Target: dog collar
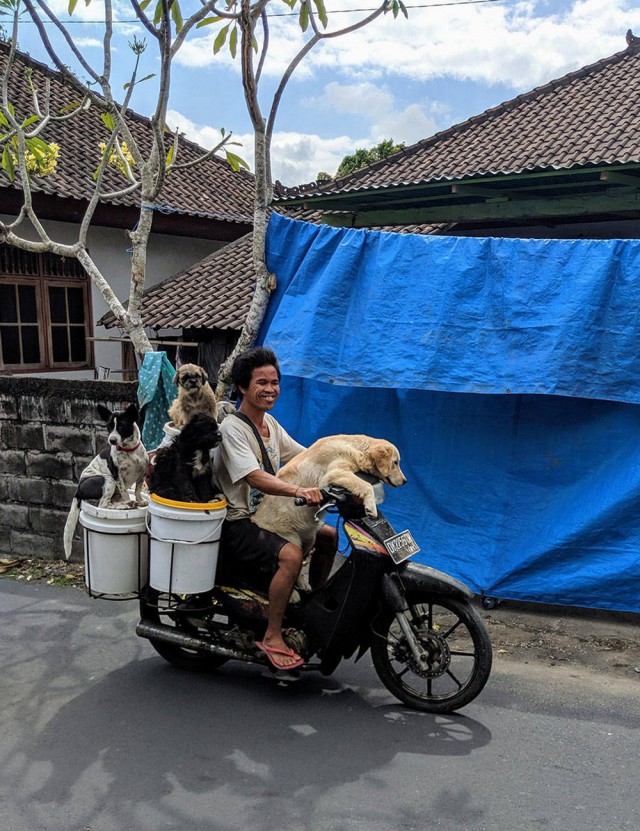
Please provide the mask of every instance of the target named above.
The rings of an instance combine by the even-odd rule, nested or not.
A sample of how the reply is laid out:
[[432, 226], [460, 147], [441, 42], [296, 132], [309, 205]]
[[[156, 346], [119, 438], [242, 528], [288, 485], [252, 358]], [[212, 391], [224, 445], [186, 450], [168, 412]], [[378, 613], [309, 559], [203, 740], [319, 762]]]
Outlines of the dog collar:
[[116, 445], [117, 452], [118, 451], [129, 453], [136, 451], [140, 446], [142, 442], [137, 442], [139, 443], [135, 446], [131, 448], [127, 448], [120, 445]]

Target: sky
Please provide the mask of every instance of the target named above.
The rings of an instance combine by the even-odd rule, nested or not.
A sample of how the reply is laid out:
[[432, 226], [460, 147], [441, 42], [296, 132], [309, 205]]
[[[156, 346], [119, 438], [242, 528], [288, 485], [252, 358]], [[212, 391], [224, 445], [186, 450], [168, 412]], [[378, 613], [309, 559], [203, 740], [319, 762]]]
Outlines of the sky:
[[[435, 0], [405, 0], [409, 19], [387, 13], [358, 31], [320, 42], [301, 62], [285, 89], [279, 108], [272, 145], [273, 176], [290, 186], [315, 180], [320, 171], [333, 175], [344, 156], [389, 138], [410, 145], [527, 91], [626, 48], [625, 33], [630, 28], [640, 36], [640, 3], [632, 0]], [[224, 49], [214, 56], [213, 42], [221, 23], [195, 30], [176, 55], [167, 123], [207, 149], [217, 144], [222, 127], [242, 146], [231, 148], [252, 165], [253, 139], [241, 85], [239, 63]], [[306, 40], [284, 0], [271, 0], [269, 7], [269, 49], [261, 82], [261, 108], [267, 115], [275, 89], [287, 65]], [[79, 0], [68, 30], [90, 65], [101, 67], [104, 5], [100, 0]], [[116, 19], [114, 43], [115, 93], [120, 99], [134, 60], [128, 42], [146, 36], [143, 27], [135, 22], [128, 0], [112, 0]], [[368, 0], [324, 0], [330, 21], [326, 31], [336, 31], [366, 17], [376, 5]], [[33, 24], [23, 18], [18, 38], [20, 48], [39, 60], [48, 61]], [[150, 116], [156, 98], [155, 77], [137, 86], [132, 105], [139, 113]], [[158, 62], [149, 36], [141, 74], [154, 74]], [[66, 20], [68, 0], [48, 0], [52, 10]], [[50, 24], [47, 28], [65, 63], [74, 65]], [[200, 6], [193, 0], [181, 0], [183, 14]]]

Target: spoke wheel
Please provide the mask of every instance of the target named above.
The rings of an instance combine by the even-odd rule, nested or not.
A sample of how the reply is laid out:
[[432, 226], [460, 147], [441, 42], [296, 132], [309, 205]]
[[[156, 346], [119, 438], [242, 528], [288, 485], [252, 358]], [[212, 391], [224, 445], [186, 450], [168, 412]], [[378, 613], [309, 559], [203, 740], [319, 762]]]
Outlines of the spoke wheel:
[[479, 694], [488, 680], [492, 661], [491, 643], [482, 620], [474, 608], [467, 603], [449, 597], [416, 593], [407, 596], [409, 607], [404, 616], [414, 633], [424, 657], [418, 660], [414, 655], [395, 615], [388, 609], [374, 626], [374, 635], [371, 648], [373, 663], [380, 680], [391, 693], [404, 703], [419, 710], [435, 713], [448, 713], [465, 706]]
[[[196, 616], [187, 616], [169, 607], [170, 596], [148, 587], [146, 591], [146, 598], [140, 600], [140, 612], [143, 619], [156, 623], [161, 623], [192, 636], [203, 636], [208, 633], [204, 627], [199, 627]], [[148, 639], [152, 646], [164, 659], [174, 666], [184, 670], [205, 672], [214, 670], [227, 662], [228, 658], [220, 657], [156, 639]]]

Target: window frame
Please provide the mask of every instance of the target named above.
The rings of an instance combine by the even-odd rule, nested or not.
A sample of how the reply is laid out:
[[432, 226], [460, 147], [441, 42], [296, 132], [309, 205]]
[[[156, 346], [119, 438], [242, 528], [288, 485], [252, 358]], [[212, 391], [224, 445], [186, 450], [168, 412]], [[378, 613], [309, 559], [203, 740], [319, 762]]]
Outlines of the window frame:
[[[0, 284], [13, 286], [26, 285], [35, 287], [37, 325], [41, 359], [39, 363], [6, 364], [0, 353], [0, 371], [16, 374], [39, 372], [61, 372], [73, 370], [91, 370], [95, 368], [95, 358], [92, 338], [93, 324], [90, 281], [80, 263], [50, 254], [29, 254], [19, 262], [19, 254], [13, 263], [15, 268], [5, 271], [0, 271]], [[82, 298], [84, 317], [84, 333], [86, 345], [86, 358], [81, 361], [53, 362], [52, 324], [50, 312], [49, 290], [50, 286], [62, 288], [83, 288]], [[6, 245], [8, 256], [1, 258], [7, 263], [12, 264], [13, 258], [7, 249], [12, 249], [23, 254], [22, 250]], [[67, 319], [66, 324], [54, 324], [66, 328], [68, 333], [73, 325], [78, 327], [83, 324], [73, 324]], [[0, 323], [0, 327], [14, 325], [9, 323]], [[22, 324], [18, 321], [15, 326], [18, 330]]]

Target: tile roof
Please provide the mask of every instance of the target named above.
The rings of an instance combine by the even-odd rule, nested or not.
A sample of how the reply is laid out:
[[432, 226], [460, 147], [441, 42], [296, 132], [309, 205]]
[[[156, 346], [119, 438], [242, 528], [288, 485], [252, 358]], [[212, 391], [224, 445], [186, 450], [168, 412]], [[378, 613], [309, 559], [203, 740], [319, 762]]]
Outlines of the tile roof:
[[[253, 294], [255, 280], [252, 256], [252, 234], [247, 235], [220, 249], [190, 268], [168, 278], [144, 292], [142, 314], [145, 326], [153, 329], [174, 328], [182, 329], [205, 328], [240, 330], [247, 315]], [[411, 225], [371, 230], [387, 230], [399, 233], [431, 234], [441, 232], [450, 226], [434, 225]], [[311, 213], [302, 209], [296, 209], [285, 213], [292, 218], [314, 221]], [[112, 312], [108, 312], [97, 323], [111, 329], [116, 326], [116, 319]]]
[[[252, 299], [255, 280], [252, 256], [252, 235], [248, 234], [218, 250], [190, 268], [144, 291], [142, 313], [144, 325], [153, 329], [172, 328], [241, 329]], [[115, 316], [109, 311], [97, 324], [111, 328], [116, 325]]]
[[[160, 211], [246, 224], [252, 222], [254, 177], [246, 171], [233, 172], [225, 160], [214, 157], [194, 167], [168, 175], [158, 199]], [[90, 196], [94, 185], [93, 174], [101, 158], [98, 143], [108, 138], [108, 132], [101, 120], [99, 105], [93, 104], [88, 110], [68, 120], [53, 124], [45, 129], [42, 136], [47, 142], [57, 142], [61, 148], [56, 172], [50, 176], [32, 177], [32, 190], [53, 196], [83, 200]], [[80, 103], [82, 91], [64, 80], [61, 74], [19, 52], [18, 60], [11, 77], [10, 94], [17, 115], [27, 116], [34, 113], [26, 70], [31, 70], [33, 81], [43, 101], [46, 78], [51, 82], [51, 110], [58, 113], [72, 102]], [[150, 146], [151, 134], [150, 120], [129, 110], [131, 130], [143, 148]], [[195, 159], [206, 151], [190, 141], [181, 140], [178, 161], [185, 162]], [[108, 189], [122, 189], [126, 180], [112, 167], [108, 172], [106, 182]], [[136, 205], [136, 195], [120, 196], [110, 201], [114, 205]], [[0, 41], [0, 75], [5, 72], [8, 48], [6, 43]], [[20, 189], [19, 182], [12, 184], [0, 169], [0, 187]]]
[[380, 161], [331, 182], [317, 182], [295, 188], [279, 188], [277, 201], [327, 194], [335, 194], [478, 177], [489, 174], [520, 174], [531, 171], [557, 171], [589, 166], [640, 162], [640, 48], [629, 48], [535, 89], [404, 149]]

